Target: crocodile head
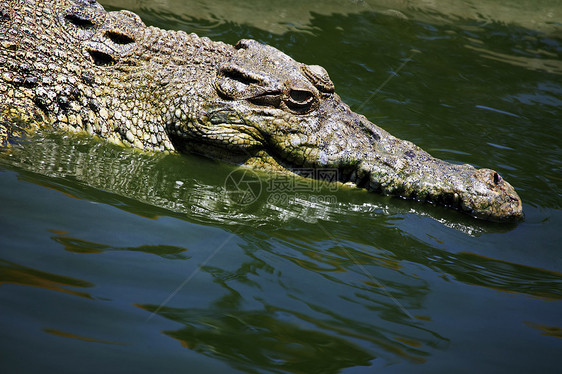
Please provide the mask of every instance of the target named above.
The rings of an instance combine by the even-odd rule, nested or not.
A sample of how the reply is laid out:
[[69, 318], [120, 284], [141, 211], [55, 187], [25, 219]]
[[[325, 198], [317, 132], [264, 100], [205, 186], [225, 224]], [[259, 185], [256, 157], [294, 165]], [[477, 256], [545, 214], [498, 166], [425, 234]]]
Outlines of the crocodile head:
[[219, 66], [214, 79], [215, 101], [206, 102], [196, 121], [191, 124], [201, 136], [189, 146], [190, 150], [221, 157], [238, 154], [240, 163], [259, 168], [298, 172], [299, 168], [337, 168], [339, 181], [386, 194], [426, 201], [453, 207], [476, 217], [499, 221], [522, 218], [521, 200], [513, 188], [494, 171], [487, 169], [476, 169], [472, 166], [451, 164], [433, 157], [412, 143], [394, 137], [362, 116], [351, 111], [334, 91], [334, 86], [324, 68], [299, 63], [275, 48], [250, 40], [240, 40], [231, 58]]

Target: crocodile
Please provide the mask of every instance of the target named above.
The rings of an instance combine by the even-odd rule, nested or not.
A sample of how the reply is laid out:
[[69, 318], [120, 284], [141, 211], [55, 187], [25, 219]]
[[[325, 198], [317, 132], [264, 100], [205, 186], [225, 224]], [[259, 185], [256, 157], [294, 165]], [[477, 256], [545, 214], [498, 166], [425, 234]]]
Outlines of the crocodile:
[[250, 39], [243, 39], [232, 45], [180, 31], [165, 30], [144, 24], [138, 14], [125, 10], [108, 12], [94, 0], [4, 0], [0, 5], [0, 136], [6, 144], [23, 124], [32, 128], [49, 127], [71, 132], [85, 132], [112, 142], [145, 150], [198, 154], [253, 168], [299, 174], [299, 169], [337, 169], [338, 181], [371, 191], [451, 207], [477, 218], [495, 221], [515, 221], [523, 217], [521, 200], [514, 188], [494, 170], [447, 162], [434, 157], [409, 141], [398, 139], [360, 114], [355, 113], [340, 99], [326, 70], [320, 66], [301, 63], [275, 48]]

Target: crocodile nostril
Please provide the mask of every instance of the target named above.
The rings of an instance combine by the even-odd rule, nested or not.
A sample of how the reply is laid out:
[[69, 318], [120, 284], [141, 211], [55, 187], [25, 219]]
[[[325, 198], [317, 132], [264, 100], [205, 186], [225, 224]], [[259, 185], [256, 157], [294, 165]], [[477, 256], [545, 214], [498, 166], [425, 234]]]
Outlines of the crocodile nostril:
[[224, 77], [229, 79], [235, 81], [239, 82], [245, 85], [260, 84], [260, 80], [256, 77], [254, 77], [242, 70], [236, 66], [228, 64], [230, 65], [223, 66], [219, 68], [219, 77]]
[[8, 12], [6, 10], [2, 9], [0, 9], [0, 22], [8, 21], [10, 20], [10, 16]]
[[105, 66], [114, 64], [116, 62], [114, 58], [110, 55], [104, 52], [98, 51], [99, 50], [88, 49], [87, 51], [91, 57], [93, 62], [97, 65], [100, 66]]
[[130, 44], [135, 42], [135, 40], [131, 37], [122, 33], [117, 32], [113, 31], [106, 31], [103, 36], [109, 39], [116, 44], [124, 45], [126, 44]]
[[66, 14], [64, 18], [69, 22], [81, 29], [85, 29], [83, 30], [89, 29], [95, 26], [95, 24], [90, 20], [85, 18], [80, 15], [76, 14]]

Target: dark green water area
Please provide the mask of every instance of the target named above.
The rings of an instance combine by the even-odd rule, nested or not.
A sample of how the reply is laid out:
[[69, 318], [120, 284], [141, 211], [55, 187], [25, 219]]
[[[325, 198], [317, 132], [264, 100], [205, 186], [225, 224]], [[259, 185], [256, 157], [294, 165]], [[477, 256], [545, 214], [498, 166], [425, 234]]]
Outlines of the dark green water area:
[[43, 131], [0, 153], [0, 371], [4, 373], [492, 373], [560, 373], [562, 343], [562, 4], [557, 1], [464, 1], [454, 7], [449, 2], [333, 1], [124, 1], [103, 1], [110, 10], [125, 8], [138, 12], [147, 24], [169, 29], [179, 29], [231, 43], [249, 37], [274, 46], [302, 62], [325, 66], [344, 101], [395, 136], [412, 141], [435, 156], [450, 161], [495, 169], [516, 188], [524, 203], [525, 220], [516, 224], [487, 223], [445, 208], [373, 194], [360, 190], [240, 170], [235, 166], [192, 155], [148, 154], [112, 145], [90, 137]]

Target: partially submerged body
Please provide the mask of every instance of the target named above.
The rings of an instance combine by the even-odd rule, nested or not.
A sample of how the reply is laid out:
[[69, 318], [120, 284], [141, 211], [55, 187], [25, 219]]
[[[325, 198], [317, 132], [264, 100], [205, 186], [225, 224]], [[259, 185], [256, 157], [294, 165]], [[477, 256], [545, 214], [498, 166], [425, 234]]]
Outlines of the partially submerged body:
[[182, 32], [168, 31], [145, 26], [137, 15], [127, 11], [107, 12], [93, 0], [60, 0], [48, 3], [38, 0], [9, 0], [0, 7], [0, 138], [10, 136], [10, 123], [20, 120], [75, 131], [85, 131], [110, 141], [148, 150], [192, 152], [258, 168], [290, 172], [300, 168], [329, 168], [338, 170], [338, 179], [373, 191], [450, 206], [476, 217], [499, 221], [522, 218], [522, 202], [513, 187], [492, 170], [448, 163], [433, 157], [410, 142], [398, 139], [351, 110], [337, 95], [326, 71], [321, 66], [301, 64], [278, 50], [251, 40], [242, 40], [233, 46]]

